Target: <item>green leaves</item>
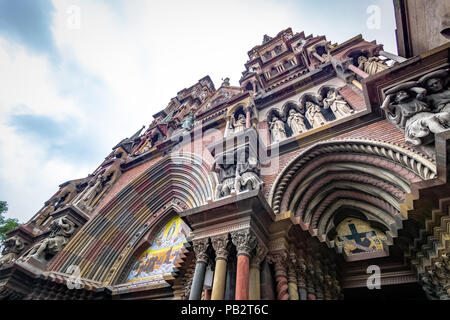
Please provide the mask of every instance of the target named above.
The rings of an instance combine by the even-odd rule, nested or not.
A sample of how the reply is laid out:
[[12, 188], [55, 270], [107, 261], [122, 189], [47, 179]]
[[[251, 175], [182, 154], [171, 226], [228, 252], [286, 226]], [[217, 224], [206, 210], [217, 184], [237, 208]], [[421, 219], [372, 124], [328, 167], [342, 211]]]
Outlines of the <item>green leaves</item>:
[[0, 201], [0, 242], [3, 242], [6, 238], [6, 233], [12, 230], [13, 230], [19, 226], [19, 221], [16, 219], [10, 219], [12, 218], [7, 219], [2, 215], [8, 211], [8, 207], [7, 202], [3, 201]]

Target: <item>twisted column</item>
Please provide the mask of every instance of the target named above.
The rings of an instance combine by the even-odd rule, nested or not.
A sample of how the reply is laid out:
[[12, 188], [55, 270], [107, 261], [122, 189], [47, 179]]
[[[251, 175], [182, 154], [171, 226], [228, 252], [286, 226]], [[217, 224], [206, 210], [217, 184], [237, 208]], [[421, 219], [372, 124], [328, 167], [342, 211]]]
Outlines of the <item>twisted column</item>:
[[288, 270], [287, 274], [288, 284], [289, 299], [292, 300], [299, 300], [299, 296], [297, 284], [297, 271], [296, 273], [297, 265], [297, 257], [295, 252], [293, 248], [291, 247], [289, 251], [288, 260]]
[[261, 285], [260, 281], [261, 277], [261, 273], [260, 264], [264, 259], [266, 255], [268, 250], [261, 244], [263, 243], [258, 243], [255, 254], [251, 261], [250, 268], [250, 276], [249, 283], [250, 281], [249, 300], [261, 300]]
[[208, 256], [207, 252], [209, 245], [209, 239], [193, 240], [193, 246], [197, 261], [196, 264], [194, 275], [190, 292], [189, 300], [201, 300], [202, 296], [203, 286], [207, 264], [208, 262]]
[[316, 300], [315, 289], [315, 276], [314, 265], [312, 259], [312, 257], [309, 253], [306, 258], [306, 284], [307, 296], [307, 300]]
[[306, 282], [307, 272], [307, 268], [305, 259], [302, 251], [300, 251], [297, 258], [297, 265], [298, 263], [297, 272], [297, 284], [299, 295], [299, 299], [302, 300], [307, 300], [307, 295], [308, 295]]
[[322, 269], [321, 256], [319, 252], [314, 253], [314, 259], [315, 279], [314, 283], [316, 299], [319, 300], [323, 300], [324, 298], [323, 290], [324, 278]]
[[275, 276], [277, 285], [276, 289], [277, 293], [277, 300], [289, 300], [288, 288], [287, 271], [287, 252], [283, 250], [275, 253], [271, 253], [268, 257], [268, 262], [274, 265], [275, 271]]
[[211, 239], [212, 247], [214, 248], [216, 255], [216, 262], [211, 300], [224, 300], [225, 290], [225, 283], [226, 277], [228, 256], [229, 238], [228, 234], [220, 236]]
[[256, 237], [250, 229], [233, 232], [231, 235], [232, 239], [232, 243], [236, 246], [238, 259], [237, 264], [236, 289], [235, 300], [249, 300], [249, 265], [251, 252], [252, 252], [256, 245]]

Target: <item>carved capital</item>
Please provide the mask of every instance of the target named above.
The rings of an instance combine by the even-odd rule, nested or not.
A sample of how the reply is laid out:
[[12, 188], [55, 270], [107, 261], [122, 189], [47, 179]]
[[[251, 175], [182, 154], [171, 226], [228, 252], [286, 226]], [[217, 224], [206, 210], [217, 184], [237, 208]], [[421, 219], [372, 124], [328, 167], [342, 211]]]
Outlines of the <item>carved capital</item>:
[[205, 239], [194, 240], [193, 243], [193, 249], [195, 253], [197, 261], [197, 263], [202, 262], [206, 264], [208, 263], [208, 256], [207, 252], [209, 245], [209, 238], [205, 238]]
[[283, 250], [284, 251], [279, 251], [275, 253], [270, 253], [267, 257], [268, 264], [269, 263], [274, 265], [275, 273], [275, 277], [287, 277], [287, 265], [288, 255], [287, 251]]
[[261, 263], [267, 255], [268, 249], [260, 243], [258, 243], [256, 247], [255, 254], [252, 259], [251, 262], [251, 267], [254, 267], [259, 269]]
[[247, 229], [248, 230], [242, 230], [231, 233], [232, 241], [232, 243], [236, 246], [237, 250], [237, 256], [244, 255], [250, 257], [253, 250], [256, 246], [257, 240], [254, 234], [251, 230]]
[[212, 247], [214, 248], [216, 256], [216, 260], [222, 259], [227, 261], [228, 260], [229, 248], [229, 238], [228, 234], [220, 236], [219, 236], [212, 238], [211, 239]]

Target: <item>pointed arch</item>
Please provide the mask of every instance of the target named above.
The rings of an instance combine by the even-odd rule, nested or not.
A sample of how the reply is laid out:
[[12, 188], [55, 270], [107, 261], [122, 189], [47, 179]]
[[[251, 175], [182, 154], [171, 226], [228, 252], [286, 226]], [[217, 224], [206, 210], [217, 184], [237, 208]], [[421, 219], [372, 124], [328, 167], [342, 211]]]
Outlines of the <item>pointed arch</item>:
[[204, 205], [212, 198], [215, 182], [209, 175], [210, 168], [200, 157], [187, 153], [169, 154], [130, 183], [105, 206], [96, 216], [91, 219], [69, 243], [50, 266], [50, 270], [65, 272], [70, 265], [77, 265], [81, 271], [81, 277], [102, 282], [116, 275], [132, 252], [137, 238], [143, 237], [145, 230], [150, 230], [163, 219], [167, 211], [167, 204], [177, 203], [169, 207], [176, 214], [186, 210]]

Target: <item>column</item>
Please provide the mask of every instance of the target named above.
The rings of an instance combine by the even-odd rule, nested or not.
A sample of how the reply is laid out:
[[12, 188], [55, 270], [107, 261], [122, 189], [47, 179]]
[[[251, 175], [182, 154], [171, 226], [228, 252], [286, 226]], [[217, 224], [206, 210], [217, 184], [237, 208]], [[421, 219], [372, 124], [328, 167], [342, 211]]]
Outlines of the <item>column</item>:
[[251, 107], [247, 107], [245, 108], [246, 116], [246, 127], [247, 129], [251, 127]]
[[228, 238], [229, 238], [228, 234], [220, 236], [211, 239], [212, 245], [215, 251], [216, 257], [216, 261], [214, 277], [211, 300], [224, 300], [225, 290], [225, 285], [227, 269], [228, 251], [229, 242]]
[[249, 265], [251, 252], [252, 252], [256, 245], [256, 238], [253, 233], [253, 232], [248, 229], [246, 230], [236, 231], [231, 234], [233, 243], [236, 247], [237, 251], [237, 266], [236, 287], [236, 291], [235, 300], [249, 300]]
[[298, 265], [297, 272], [297, 284], [299, 295], [299, 300], [308, 300], [308, 295], [306, 281], [306, 277], [307, 269], [306, 262], [304, 258], [303, 253], [304, 252], [300, 251], [297, 258]]
[[288, 274], [287, 272], [288, 286], [289, 300], [299, 300], [299, 296], [297, 284], [297, 276], [296, 272], [297, 266], [297, 257], [292, 247], [289, 252], [288, 261]]
[[207, 252], [209, 244], [209, 239], [203, 239], [193, 241], [193, 246], [197, 261], [196, 260], [196, 265], [193, 279], [190, 293], [189, 300], [201, 300], [206, 269], [208, 261], [208, 257]]
[[315, 50], [312, 54], [313, 54], [313, 56], [321, 62], [323, 62], [321, 63], [325, 62], [325, 59], [320, 56]]
[[225, 292], [225, 300], [234, 300], [235, 296], [236, 274], [236, 259], [235, 255], [229, 255], [229, 257], [227, 263], [226, 287]]
[[264, 259], [267, 253], [267, 249], [261, 244], [263, 243], [258, 243], [255, 256], [252, 258], [250, 266], [249, 293], [249, 300], [261, 300], [261, 273], [260, 264]]
[[348, 69], [352, 71], [356, 74], [363, 78], [363, 79], [369, 77], [369, 74], [368, 74], [362, 70], [355, 66], [351, 64], [350, 64], [348, 68]]
[[395, 61], [399, 63], [405, 62], [407, 59], [403, 57], [387, 52], [382, 50], [380, 50], [379, 53], [379, 55], [381, 55], [391, 60]]
[[306, 263], [307, 273], [306, 280], [307, 300], [316, 300], [315, 289], [314, 287], [315, 283], [315, 276], [314, 267], [311, 255], [309, 253], [306, 259]]
[[275, 272], [275, 276], [277, 285], [276, 289], [277, 293], [277, 300], [289, 300], [288, 288], [287, 271], [287, 252], [284, 250], [275, 253], [271, 253], [268, 257], [268, 262], [274, 265]]

